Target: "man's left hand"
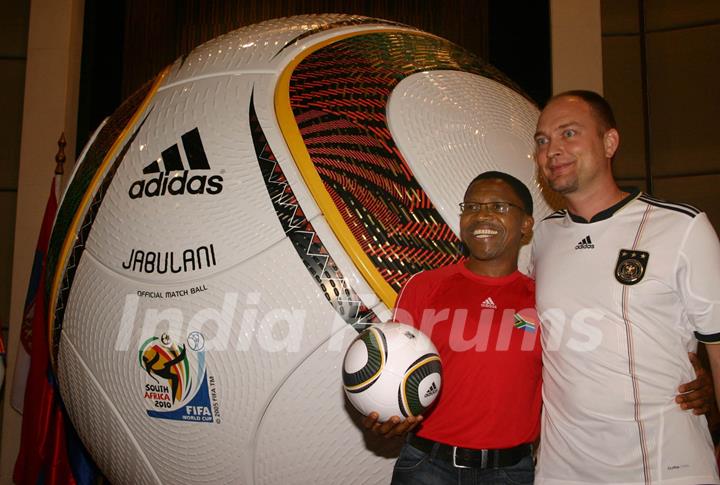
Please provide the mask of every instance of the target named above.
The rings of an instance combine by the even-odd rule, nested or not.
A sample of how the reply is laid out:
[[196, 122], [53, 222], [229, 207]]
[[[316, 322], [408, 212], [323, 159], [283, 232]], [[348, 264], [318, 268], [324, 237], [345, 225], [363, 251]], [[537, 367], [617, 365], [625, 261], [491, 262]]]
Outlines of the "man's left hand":
[[694, 368], [697, 378], [692, 381], [679, 386], [678, 391], [680, 393], [675, 399], [682, 409], [687, 410], [692, 410], [694, 414], [699, 415], [708, 413], [712, 407], [714, 400], [714, 391], [711, 378], [699, 360], [695, 353], [689, 353], [689, 358]]

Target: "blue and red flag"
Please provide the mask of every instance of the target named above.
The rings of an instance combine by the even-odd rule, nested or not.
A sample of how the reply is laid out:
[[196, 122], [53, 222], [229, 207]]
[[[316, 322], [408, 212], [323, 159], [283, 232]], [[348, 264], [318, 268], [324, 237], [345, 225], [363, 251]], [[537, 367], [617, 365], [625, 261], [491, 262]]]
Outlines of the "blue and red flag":
[[25, 393], [32, 353], [33, 319], [36, 313], [37, 303], [37, 297], [42, 288], [40, 284], [41, 276], [45, 269], [44, 264], [47, 252], [54, 219], [57, 211], [56, 181], [54, 177], [50, 189], [50, 194], [47, 202], [33, 260], [33, 264], [24, 306], [20, 337], [21, 345], [18, 349], [16, 358], [15, 373], [11, 398], [11, 406], [23, 414]]
[[29, 350], [30, 362], [24, 393], [23, 414], [20, 451], [14, 468], [13, 481], [19, 485], [82, 485], [94, 483], [98, 476], [97, 469], [90, 459], [67, 417], [50, 363], [47, 321], [47, 305], [45, 291], [45, 261], [57, 205], [55, 190], [55, 178], [53, 180], [37, 244], [35, 258], [26, 301], [21, 338], [23, 348]]

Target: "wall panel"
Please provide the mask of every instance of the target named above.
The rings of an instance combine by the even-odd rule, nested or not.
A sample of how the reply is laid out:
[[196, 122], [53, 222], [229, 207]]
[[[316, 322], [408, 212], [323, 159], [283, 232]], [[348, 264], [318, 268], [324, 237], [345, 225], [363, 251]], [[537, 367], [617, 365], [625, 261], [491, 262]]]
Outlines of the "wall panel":
[[[11, 282], [12, 272], [13, 238], [3, 236], [0, 240], [0, 268], [0, 281], [5, 282]], [[14, 228], [15, 222], [16, 200], [16, 191], [10, 192], [0, 192], [0, 219], [4, 227]], [[10, 291], [0, 291], [0, 315], [5, 323], [6, 319], [10, 312]], [[5, 288], [9, 289], [9, 285]]]
[[674, 201], [681, 201], [693, 205], [707, 213], [717, 232], [720, 227], [720, 204], [718, 204], [718, 188], [720, 185], [720, 174], [713, 175], [658, 178], [655, 181], [655, 195], [661, 198]]
[[26, 54], [29, 16], [28, 18], [28, 0], [8, 0], [0, 3], [2, 10], [2, 15], [0, 15], [0, 57], [19, 58], [24, 59]]
[[[648, 191], [662, 198], [695, 204], [708, 213], [716, 228], [720, 228], [720, 201], [712, 187], [720, 181], [720, 137], [716, 134], [720, 115], [720, 55], [717, 48], [720, 44], [720, 3], [716, 0], [602, 0], [604, 77], [606, 95], [616, 111], [621, 135], [621, 147], [616, 160], [616, 175], [622, 179], [644, 175]], [[647, 173], [642, 174], [643, 165]]]
[[616, 177], [617, 182], [619, 187], [623, 190], [629, 192], [635, 190], [647, 191], [646, 180], [643, 178], [631, 179], [627, 179]]
[[655, 31], [668, 29], [673, 30], [679, 28], [697, 25], [702, 25], [720, 22], [720, 3], [716, 0], [646, 0], [646, 26], [649, 31]]
[[639, 31], [639, 12], [636, 0], [602, 0], [601, 5], [602, 30], [604, 36], [635, 33], [636, 35]]
[[614, 108], [616, 120], [620, 128], [621, 139], [614, 169], [615, 175], [620, 178], [643, 178], [645, 174], [645, 134], [643, 120], [644, 114], [642, 100], [642, 75], [640, 67], [640, 41], [637, 35], [627, 36], [606, 36], [603, 40], [603, 73], [604, 95]]
[[[19, 157], [23, 98], [25, 74], [25, 59], [16, 59], [0, 58], [0, 89], [3, 94], [0, 98], [0, 191], [17, 190], [18, 168]], [[5, 228], [6, 219], [0, 219]], [[10, 230], [4, 234], [11, 234], [11, 225]], [[8, 315], [1, 312], [0, 315]]]
[[650, 105], [651, 140], [653, 156], [653, 173], [657, 175], [676, 175], [706, 173], [710, 171], [720, 172], [720, 137], [717, 132], [720, 115], [720, 56], [718, 49], [720, 45], [720, 23], [701, 27], [666, 31], [648, 34], [647, 50], [648, 82]]

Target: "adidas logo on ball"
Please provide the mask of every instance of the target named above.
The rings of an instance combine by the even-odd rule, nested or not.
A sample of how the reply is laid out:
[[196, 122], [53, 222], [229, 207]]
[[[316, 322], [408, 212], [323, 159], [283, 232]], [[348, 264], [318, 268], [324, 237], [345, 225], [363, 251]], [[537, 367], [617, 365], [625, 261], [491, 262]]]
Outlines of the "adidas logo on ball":
[[424, 395], [424, 398], [428, 398], [436, 394], [439, 390], [439, 389], [434, 381]]
[[[181, 136], [184, 151], [190, 170], [184, 168], [177, 143], [162, 151], [161, 156], [165, 172], [161, 172], [159, 160], [154, 161], [142, 169], [144, 174], [159, 174], [153, 178], [136, 180], [130, 187], [128, 194], [131, 199], [139, 199], [143, 197], [173, 196], [186, 194], [197, 195], [202, 194], [215, 195], [221, 192], [223, 188], [223, 177], [219, 175], [191, 175], [190, 172], [211, 169], [203, 147], [198, 129], [194, 128]], [[177, 173], [173, 176], [169, 175], [173, 172]]]

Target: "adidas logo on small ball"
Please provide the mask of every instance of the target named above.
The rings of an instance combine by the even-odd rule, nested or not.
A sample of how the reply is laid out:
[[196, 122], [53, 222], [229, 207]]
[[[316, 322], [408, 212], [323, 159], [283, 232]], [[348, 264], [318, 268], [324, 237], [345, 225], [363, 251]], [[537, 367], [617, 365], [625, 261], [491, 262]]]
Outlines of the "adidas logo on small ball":
[[431, 386], [429, 388], [424, 395], [424, 398], [428, 398], [428, 397], [432, 396], [438, 392], [438, 388], [435, 382], [432, 382]]
[[[155, 177], [147, 180], [141, 179], [133, 182], [129, 189], [128, 194], [131, 199], [138, 199], [144, 197], [172, 196], [185, 194], [196, 195], [203, 194], [214, 195], [220, 193], [223, 189], [222, 183], [224, 178], [220, 175], [195, 175], [189, 176], [191, 172], [211, 169], [197, 127], [181, 136], [184, 151], [190, 170], [185, 170], [177, 143], [162, 151], [161, 158], [152, 162], [142, 169], [144, 175], [159, 174]], [[164, 166], [164, 173], [160, 167], [160, 160]], [[171, 172], [177, 172], [171, 177]]]

